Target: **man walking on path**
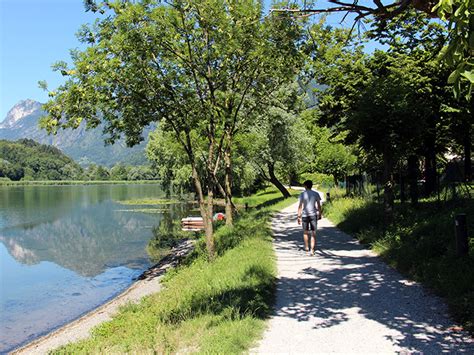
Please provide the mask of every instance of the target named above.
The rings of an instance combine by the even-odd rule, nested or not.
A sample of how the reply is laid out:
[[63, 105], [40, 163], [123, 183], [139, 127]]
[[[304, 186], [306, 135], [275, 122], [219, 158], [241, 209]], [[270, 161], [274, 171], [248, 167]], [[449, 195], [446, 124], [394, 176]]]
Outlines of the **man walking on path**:
[[294, 213], [299, 204], [297, 202], [274, 215], [272, 222], [277, 269], [276, 299], [272, 315], [262, 339], [256, 347], [249, 351], [253, 354], [325, 354], [329, 353], [350, 354], [440, 354], [445, 353], [474, 354], [474, 339], [450, 319], [447, 306], [437, 297], [420, 285], [403, 277], [355, 239], [339, 230], [326, 217], [318, 221], [318, 244], [322, 245], [324, 250], [318, 250], [318, 258], [302, 256], [296, 249], [301, 243], [301, 226], [296, 223]]
[[[299, 197], [298, 218], [298, 224], [302, 224], [303, 228], [303, 232], [305, 251], [313, 255], [316, 247], [316, 237], [317, 221], [322, 218], [321, 198], [318, 192], [312, 190], [312, 181], [307, 179], [304, 183], [305, 191], [301, 193]], [[311, 240], [310, 242], [311, 250], [309, 250], [308, 243], [308, 234], [310, 229], [311, 231]]]

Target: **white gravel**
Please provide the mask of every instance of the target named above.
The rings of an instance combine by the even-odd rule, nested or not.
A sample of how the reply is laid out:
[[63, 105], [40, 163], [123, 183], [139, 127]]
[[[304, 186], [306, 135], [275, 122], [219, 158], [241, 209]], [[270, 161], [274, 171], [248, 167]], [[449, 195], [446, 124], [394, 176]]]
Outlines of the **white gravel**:
[[307, 256], [303, 249], [302, 231], [296, 220], [297, 204], [293, 204], [274, 217], [272, 227], [275, 236], [274, 247], [276, 253], [278, 269], [277, 296], [275, 308], [263, 338], [252, 353], [411, 353], [438, 354], [444, 352], [474, 354], [474, 340], [451, 320], [444, 303], [417, 283], [407, 280], [353, 238], [335, 228], [328, 219], [319, 220], [317, 236], [317, 250], [315, 256]]

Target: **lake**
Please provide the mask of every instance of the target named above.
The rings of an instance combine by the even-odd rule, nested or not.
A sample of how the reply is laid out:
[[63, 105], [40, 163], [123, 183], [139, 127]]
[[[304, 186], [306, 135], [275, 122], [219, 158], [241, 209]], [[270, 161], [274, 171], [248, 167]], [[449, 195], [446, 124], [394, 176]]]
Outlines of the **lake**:
[[[183, 205], [144, 206], [129, 206], [116, 202], [136, 198], [164, 198], [164, 193], [157, 184], [138, 185], [100, 185], [0, 187], [0, 353], [8, 351], [77, 318], [112, 298], [131, 285], [134, 279], [153, 263], [146, 250], [149, 241], [153, 236], [153, 230], [163, 221], [177, 220], [187, 213], [188, 207]], [[142, 212], [146, 207], [153, 207], [153, 213]]]

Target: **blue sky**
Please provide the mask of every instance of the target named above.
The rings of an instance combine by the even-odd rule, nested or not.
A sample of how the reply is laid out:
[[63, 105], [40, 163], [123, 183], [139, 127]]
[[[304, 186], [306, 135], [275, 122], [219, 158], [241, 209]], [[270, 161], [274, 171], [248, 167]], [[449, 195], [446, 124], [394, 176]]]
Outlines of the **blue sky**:
[[47, 101], [47, 93], [38, 88], [38, 80], [46, 80], [51, 88], [57, 87], [62, 81], [60, 74], [50, 71], [51, 64], [59, 60], [69, 61], [69, 50], [81, 46], [75, 35], [82, 23], [94, 22], [95, 14], [85, 12], [82, 0], [0, 0], [0, 95], [0, 122], [4, 119], [9, 109], [20, 100], [30, 98], [42, 102]]
[[[0, 0], [0, 122], [4, 119], [7, 113], [18, 101], [29, 98], [42, 102], [47, 102], [47, 93], [38, 88], [38, 80], [47, 80], [50, 89], [54, 89], [63, 82], [60, 73], [51, 72], [51, 64], [59, 60], [70, 61], [69, 50], [82, 46], [74, 35], [83, 23], [92, 23], [97, 15], [89, 12], [85, 12], [82, 0]], [[340, 16], [338, 15], [328, 21], [333, 25], [338, 25]], [[346, 25], [351, 25], [349, 20]]]

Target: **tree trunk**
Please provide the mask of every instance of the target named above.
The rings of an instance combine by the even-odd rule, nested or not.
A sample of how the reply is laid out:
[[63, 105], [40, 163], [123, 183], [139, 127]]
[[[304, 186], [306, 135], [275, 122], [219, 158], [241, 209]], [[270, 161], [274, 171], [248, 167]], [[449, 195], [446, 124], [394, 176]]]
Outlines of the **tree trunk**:
[[207, 203], [204, 199], [204, 195], [202, 186], [200, 178], [196, 168], [194, 164], [190, 164], [192, 165], [192, 175], [198, 199], [201, 216], [203, 219], [204, 226], [206, 238], [206, 243], [207, 251], [209, 256], [209, 260], [213, 260], [215, 252], [214, 243], [213, 229], [212, 218], [212, 206], [213, 200], [212, 183], [208, 188], [208, 198]]
[[291, 196], [289, 192], [288, 191], [278, 179], [275, 175], [274, 170], [274, 164], [272, 163], [268, 163], [268, 169], [270, 178], [270, 182], [275, 186], [277, 187], [279, 191], [283, 194], [284, 198], [287, 198]]
[[399, 171], [399, 175], [400, 193], [400, 199], [401, 203], [404, 203], [406, 199], [405, 186], [405, 180], [406, 180], [401, 167], [400, 167]]
[[464, 149], [464, 177], [466, 182], [470, 182], [472, 179], [472, 175], [471, 152], [471, 144], [472, 146], [471, 137], [471, 125], [468, 119], [465, 119], [464, 123], [465, 127], [463, 131], [464, 131], [463, 143]]
[[426, 196], [433, 194], [436, 190], [436, 131], [436, 122], [435, 117], [430, 117], [428, 122], [429, 124], [428, 131], [425, 140], [425, 169], [424, 173], [425, 177], [425, 186], [424, 191]]
[[214, 260], [215, 254], [215, 249], [213, 231], [213, 189], [213, 184], [208, 184], [208, 190], [207, 203], [202, 205], [201, 213], [203, 216], [206, 238], [206, 246], [208, 253], [210, 261]]
[[384, 165], [383, 183], [384, 185], [384, 220], [386, 226], [390, 225], [393, 221], [394, 213], [393, 209], [394, 207], [394, 195], [393, 188], [394, 184], [393, 179], [393, 159], [391, 151], [387, 144], [384, 149], [383, 159]]
[[434, 151], [428, 151], [425, 157], [425, 183], [424, 192], [426, 196], [428, 196], [432, 194], [436, 191], [436, 157]]
[[410, 155], [408, 158], [408, 169], [409, 191], [411, 202], [413, 206], [417, 205], [418, 201], [418, 187], [417, 183], [418, 173], [418, 157], [415, 155]]
[[234, 210], [232, 200], [232, 176], [231, 153], [231, 145], [230, 147], [231, 142], [229, 137], [228, 144], [226, 148], [224, 153], [225, 173], [225, 199], [226, 205], [225, 203], [226, 225], [233, 226], [233, 216]]
[[289, 174], [289, 185], [291, 186], [298, 185], [298, 173], [294, 170], [292, 169]]

